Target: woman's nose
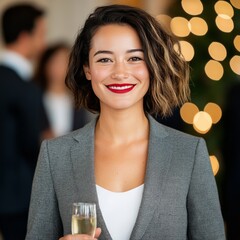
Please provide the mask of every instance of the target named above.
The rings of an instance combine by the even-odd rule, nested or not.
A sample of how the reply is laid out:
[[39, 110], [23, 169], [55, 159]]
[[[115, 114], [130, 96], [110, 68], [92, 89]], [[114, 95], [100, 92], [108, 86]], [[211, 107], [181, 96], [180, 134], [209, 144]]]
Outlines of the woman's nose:
[[113, 79], [120, 80], [125, 79], [129, 77], [129, 72], [128, 74], [127, 68], [124, 63], [116, 63], [113, 70], [112, 75], [111, 75]]

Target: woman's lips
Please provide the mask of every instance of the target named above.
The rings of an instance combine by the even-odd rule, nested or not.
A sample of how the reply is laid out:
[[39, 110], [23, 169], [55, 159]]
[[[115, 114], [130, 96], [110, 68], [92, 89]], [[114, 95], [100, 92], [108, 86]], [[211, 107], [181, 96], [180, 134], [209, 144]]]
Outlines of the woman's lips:
[[121, 94], [122, 93], [126, 93], [131, 91], [135, 86], [135, 84], [109, 84], [111, 85], [107, 85], [107, 88], [112, 92]]

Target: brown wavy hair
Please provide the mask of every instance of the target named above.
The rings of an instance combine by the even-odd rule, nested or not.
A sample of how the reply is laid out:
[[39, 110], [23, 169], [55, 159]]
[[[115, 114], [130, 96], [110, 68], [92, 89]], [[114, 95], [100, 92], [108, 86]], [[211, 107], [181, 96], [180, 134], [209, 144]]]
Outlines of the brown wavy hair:
[[[140, 39], [144, 53], [146, 63], [150, 76], [150, 86], [148, 91], [144, 97], [144, 110], [153, 115], [158, 115], [165, 117], [171, 114], [174, 108], [181, 106], [184, 102], [188, 100], [190, 95], [189, 82], [189, 66], [181, 54], [180, 47], [177, 39], [165, 31], [156, 19], [143, 10], [138, 8], [124, 5], [109, 5], [96, 8], [94, 12], [90, 14], [78, 35], [72, 48], [66, 80], [67, 85], [73, 93], [75, 98], [76, 107], [83, 107], [93, 112], [100, 112], [100, 106], [99, 100], [94, 93], [91, 85], [91, 81], [87, 80], [83, 68], [84, 65], [88, 65], [89, 59], [89, 53], [91, 45], [91, 40], [98, 29], [102, 26], [112, 24], [129, 25], [136, 31]], [[176, 51], [176, 45], [179, 49]]]

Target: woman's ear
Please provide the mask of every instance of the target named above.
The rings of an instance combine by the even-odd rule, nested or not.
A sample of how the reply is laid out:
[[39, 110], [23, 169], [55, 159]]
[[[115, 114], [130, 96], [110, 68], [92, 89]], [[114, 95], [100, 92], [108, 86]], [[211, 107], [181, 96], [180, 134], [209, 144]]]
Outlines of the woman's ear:
[[91, 80], [91, 75], [90, 70], [88, 65], [83, 65], [83, 69], [87, 80]]

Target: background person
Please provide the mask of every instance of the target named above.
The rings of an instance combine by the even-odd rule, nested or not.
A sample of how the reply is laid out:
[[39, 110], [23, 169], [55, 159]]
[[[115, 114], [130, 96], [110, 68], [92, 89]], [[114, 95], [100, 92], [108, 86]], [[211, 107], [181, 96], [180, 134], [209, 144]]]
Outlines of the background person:
[[33, 66], [32, 62], [35, 61], [44, 48], [45, 44], [45, 23], [43, 10], [28, 4], [10, 5], [3, 13], [1, 22], [2, 36], [5, 43], [5, 47], [0, 59], [0, 191], [1, 195], [0, 200], [0, 230], [5, 240], [21, 240], [25, 239], [28, 212], [32, 180], [40, 144], [41, 133], [45, 128], [45, 122], [42, 101], [42, 97], [38, 88], [30, 81], [33, 71]]
[[66, 86], [65, 81], [66, 73], [69, 59], [70, 47], [65, 43], [60, 42], [50, 45], [44, 52], [41, 56], [39, 61], [34, 79], [41, 88], [43, 92], [44, 105], [50, 124], [52, 131], [52, 135], [49, 135], [49, 137], [55, 137], [63, 135], [71, 131], [82, 127], [93, 118], [93, 114], [83, 109], [77, 110], [75, 109], [72, 94]]

